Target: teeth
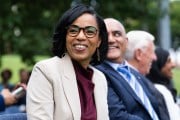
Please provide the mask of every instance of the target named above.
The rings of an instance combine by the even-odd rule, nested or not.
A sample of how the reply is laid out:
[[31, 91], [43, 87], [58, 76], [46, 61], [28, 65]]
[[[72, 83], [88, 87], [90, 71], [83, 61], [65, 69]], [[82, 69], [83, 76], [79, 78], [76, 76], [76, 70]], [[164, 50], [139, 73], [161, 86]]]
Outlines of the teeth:
[[87, 47], [84, 45], [75, 45], [75, 48], [80, 49], [85, 49]]
[[112, 48], [117, 48], [114, 46], [109, 46], [110, 50]]

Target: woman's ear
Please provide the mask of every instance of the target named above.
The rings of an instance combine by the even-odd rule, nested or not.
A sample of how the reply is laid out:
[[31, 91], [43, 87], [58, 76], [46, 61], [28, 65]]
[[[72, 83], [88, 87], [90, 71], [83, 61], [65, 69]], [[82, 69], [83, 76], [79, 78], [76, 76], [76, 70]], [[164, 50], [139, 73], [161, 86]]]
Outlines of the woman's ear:
[[99, 39], [97, 43], [97, 47], [98, 49], [101, 43], [101, 39]]

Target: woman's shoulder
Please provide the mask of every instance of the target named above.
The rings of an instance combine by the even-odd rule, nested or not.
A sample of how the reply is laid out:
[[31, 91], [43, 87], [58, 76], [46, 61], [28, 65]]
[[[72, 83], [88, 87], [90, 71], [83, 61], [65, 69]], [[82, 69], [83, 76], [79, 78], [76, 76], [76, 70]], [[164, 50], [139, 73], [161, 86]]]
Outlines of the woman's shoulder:
[[56, 56], [48, 58], [47, 58], [37, 62], [36, 65], [43, 64], [53, 63], [51, 62], [55, 63], [54, 62], [59, 60], [60, 58]]
[[56, 56], [42, 60], [38, 62], [34, 65], [35, 67], [40, 66], [38, 67], [42, 66], [51, 67], [61, 66], [62, 64], [66, 64], [67, 61], [63, 60], [63, 58], [60, 58]]
[[156, 88], [164, 91], [169, 90], [166, 88], [167, 87], [161, 84], [154, 84]]
[[61, 59], [59, 57], [55, 56], [55, 57], [48, 58], [40, 61], [35, 64], [34, 67], [35, 68], [43, 69], [48, 70], [55, 69], [56, 67], [61, 65]]
[[165, 96], [167, 96], [171, 95], [171, 94], [167, 87], [161, 84], [155, 84], [155, 86], [161, 93], [162, 94]]
[[46, 64], [46, 65], [50, 64], [53, 65], [62, 64], [66, 64], [67, 62], [67, 64], [71, 61], [69, 55], [65, 54], [65, 56], [61, 58], [57, 56], [51, 57], [40, 61], [35, 64], [37, 65]]

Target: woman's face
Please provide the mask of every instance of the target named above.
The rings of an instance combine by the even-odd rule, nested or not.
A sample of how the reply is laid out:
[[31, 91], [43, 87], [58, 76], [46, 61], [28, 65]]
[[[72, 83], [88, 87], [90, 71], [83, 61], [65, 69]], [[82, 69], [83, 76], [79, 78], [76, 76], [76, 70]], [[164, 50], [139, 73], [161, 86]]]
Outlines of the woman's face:
[[99, 35], [99, 31], [96, 19], [93, 15], [86, 13], [84, 13], [75, 20], [67, 30], [66, 41], [66, 45], [67, 51], [71, 58], [78, 62], [79, 63], [85, 68], [88, 66], [92, 56], [96, 50], [100, 45], [101, 41]]
[[172, 70], [175, 66], [175, 65], [171, 59], [170, 56], [169, 56], [164, 66], [162, 67], [161, 72], [163, 75], [170, 79], [172, 79], [173, 75]]

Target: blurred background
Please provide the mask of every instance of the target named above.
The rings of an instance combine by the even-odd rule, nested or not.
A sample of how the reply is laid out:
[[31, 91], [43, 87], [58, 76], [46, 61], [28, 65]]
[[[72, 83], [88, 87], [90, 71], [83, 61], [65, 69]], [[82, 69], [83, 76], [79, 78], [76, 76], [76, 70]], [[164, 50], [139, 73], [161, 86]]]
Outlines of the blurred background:
[[63, 12], [72, 6], [79, 3], [83, 3], [88, 4], [95, 8], [98, 13], [104, 18], [108, 17], [112, 17], [117, 19], [123, 23], [127, 31], [137, 29], [145, 30], [151, 33], [156, 37], [155, 44], [164, 48], [170, 51], [173, 60], [176, 64], [177, 67], [174, 70], [174, 84], [178, 91], [179, 96], [180, 94], [180, 23], [180, 0], [50, 0], [40, 0], [36, 1], [30, 0], [0, 0], [0, 72], [6, 68], [10, 69], [12, 71], [12, 75], [10, 79], [10, 83], [17, 83], [19, 80], [19, 75], [18, 73], [21, 68], [29, 69], [27, 70], [32, 71], [32, 66], [38, 61], [51, 56], [51, 43], [53, 31], [56, 24]]

